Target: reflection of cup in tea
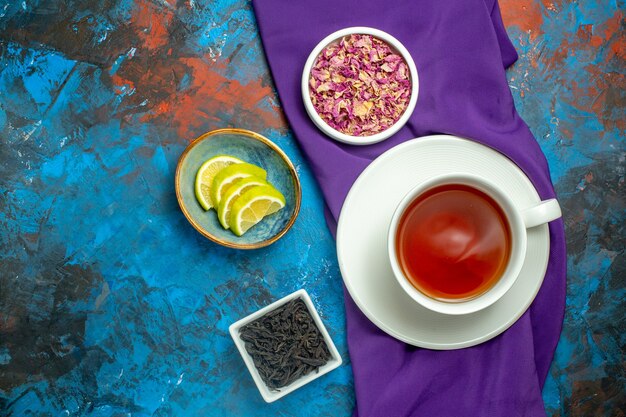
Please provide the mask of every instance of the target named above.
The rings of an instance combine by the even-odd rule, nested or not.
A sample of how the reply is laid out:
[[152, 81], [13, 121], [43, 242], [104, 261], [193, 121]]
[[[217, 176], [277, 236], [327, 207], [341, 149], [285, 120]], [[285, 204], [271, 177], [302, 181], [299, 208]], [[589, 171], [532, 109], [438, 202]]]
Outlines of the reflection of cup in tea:
[[511, 234], [509, 224], [503, 211], [493, 199], [485, 193], [470, 186], [459, 184], [445, 184], [433, 188], [417, 196], [404, 211], [399, 221], [396, 236], [397, 258], [405, 275], [414, 287], [427, 296], [444, 301], [460, 301], [470, 299], [480, 295], [493, 287], [505, 270], [510, 256], [511, 246]]
[[527, 229], [544, 224], [561, 216], [560, 207], [555, 199], [540, 201], [529, 207], [518, 207], [513, 199], [496, 185], [479, 176], [461, 173], [454, 173], [431, 178], [410, 191], [399, 204], [392, 218], [388, 235], [389, 259], [396, 279], [407, 294], [424, 307], [444, 314], [467, 314], [486, 308], [501, 298], [513, 285], [523, 266], [526, 254]]

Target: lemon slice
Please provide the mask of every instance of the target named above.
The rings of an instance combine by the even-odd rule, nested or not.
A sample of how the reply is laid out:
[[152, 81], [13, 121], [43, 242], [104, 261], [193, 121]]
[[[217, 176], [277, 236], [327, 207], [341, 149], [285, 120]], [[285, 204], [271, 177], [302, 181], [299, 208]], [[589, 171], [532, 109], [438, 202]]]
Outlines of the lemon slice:
[[219, 171], [213, 180], [210, 191], [211, 200], [215, 208], [218, 207], [224, 192], [238, 179], [254, 176], [264, 179], [267, 177], [267, 172], [263, 169], [255, 165], [247, 163], [241, 163], [228, 166]]
[[231, 229], [237, 236], [241, 236], [248, 230], [259, 222], [266, 216], [276, 212], [285, 206], [285, 199], [283, 195], [273, 187], [268, 185], [256, 186], [246, 191], [235, 200], [232, 205], [229, 222]]
[[196, 198], [202, 207], [206, 210], [208, 210], [214, 207], [210, 195], [211, 185], [214, 178], [222, 169], [230, 165], [243, 163], [243, 161], [237, 158], [227, 155], [218, 155], [204, 162], [196, 174], [194, 190]]
[[229, 229], [230, 225], [229, 226], [230, 213], [232, 206], [237, 197], [238, 197], [254, 186], [264, 185], [268, 185], [266, 181], [256, 176], [250, 176], [250, 177], [239, 179], [233, 182], [233, 183], [223, 194], [217, 209], [218, 217], [219, 221], [225, 229]]

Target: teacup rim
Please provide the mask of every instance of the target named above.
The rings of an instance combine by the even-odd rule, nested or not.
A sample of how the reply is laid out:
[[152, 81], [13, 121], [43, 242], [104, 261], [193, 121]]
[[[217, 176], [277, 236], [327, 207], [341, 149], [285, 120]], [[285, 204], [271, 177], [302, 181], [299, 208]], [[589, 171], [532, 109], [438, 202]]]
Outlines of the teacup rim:
[[[523, 266], [527, 247], [527, 235], [520, 211], [511, 198], [494, 183], [482, 176], [463, 172], [452, 172], [432, 177], [412, 187], [404, 196], [397, 205], [390, 222], [387, 235], [388, 256], [394, 276], [405, 293], [418, 303], [429, 310], [444, 314], [455, 315], [471, 314], [489, 307], [494, 304], [506, 294], [514, 284]], [[415, 288], [406, 277], [397, 259], [396, 241], [395, 237], [400, 217], [411, 202], [420, 194], [437, 186], [454, 183], [468, 185], [486, 193], [491, 197], [501, 206], [511, 229], [512, 247], [508, 265], [503, 275], [496, 284], [484, 293], [472, 299], [452, 302], [438, 300], [427, 295]], [[454, 179], [459, 179], [475, 182], [469, 185]], [[486, 191], [481, 185], [488, 187]], [[524, 233], [515, 233], [516, 230]], [[506, 203], [503, 208], [502, 202]], [[475, 183], [481, 184], [477, 187]]]

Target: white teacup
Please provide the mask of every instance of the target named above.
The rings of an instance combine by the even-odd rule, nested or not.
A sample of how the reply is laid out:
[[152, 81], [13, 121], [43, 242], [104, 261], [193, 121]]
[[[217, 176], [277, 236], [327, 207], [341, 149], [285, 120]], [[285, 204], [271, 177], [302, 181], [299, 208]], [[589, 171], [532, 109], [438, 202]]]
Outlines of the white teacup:
[[[389, 257], [394, 274], [399, 284], [408, 295], [425, 308], [441, 313], [453, 315], [469, 314], [484, 309], [497, 301], [512, 287], [520, 272], [524, 262], [527, 248], [527, 229], [544, 224], [561, 217], [560, 207], [556, 199], [548, 199], [530, 207], [518, 207], [509, 196], [493, 183], [479, 176], [463, 173], [453, 173], [435, 177], [416, 186], [401, 201], [395, 211], [391, 221], [388, 233], [388, 249]], [[467, 300], [441, 300], [430, 297], [414, 287], [406, 276], [398, 260], [396, 246], [396, 237], [399, 222], [405, 210], [411, 203], [423, 193], [433, 188], [447, 184], [456, 184], [468, 186], [483, 192], [492, 198], [500, 207], [508, 222], [510, 233], [511, 245], [508, 263], [503, 273], [494, 285], [484, 293]]]

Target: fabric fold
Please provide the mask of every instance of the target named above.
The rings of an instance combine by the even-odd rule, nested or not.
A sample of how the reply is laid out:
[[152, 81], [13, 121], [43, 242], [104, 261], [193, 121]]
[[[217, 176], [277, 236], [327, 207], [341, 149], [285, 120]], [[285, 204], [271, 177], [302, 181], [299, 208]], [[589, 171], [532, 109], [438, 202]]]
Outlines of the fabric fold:
[[[327, 206], [326, 217], [333, 233], [345, 197], [356, 178], [373, 159], [397, 144], [416, 137], [439, 133], [458, 135], [482, 143], [506, 155], [526, 173], [543, 199], [554, 197], [547, 161], [527, 126], [516, 112], [504, 69], [518, 58], [507, 35], [496, 0], [437, 1], [323, 0], [308, 2], [297, 0], [252, 0], [264, 48], [282, 105], [293, 132], [319, 183]], [[543, 286], [529, 310], [507, 331], [490, 341], [474, 347], [452, 351], [436, 351], [410, 346], [385, 334], [364, 316], [346, 292], [345, 299], [348, 341], [355, 382], [356, 400], [355, 416], [439, 416], [545, 416], [541, 392], [560, 333], [565, 306], [565, 246], [563, 225], [561, 220], [550, 223], [550, 260]], [[304, 64], [310, 52], [318, 42], [332, 32], [349, 26], [370, 26], [390, 33], [405, 45], [415, 61], [419, 73], [420, 91], [416, 108], [405, 127], [390, 139], [377, 144], [362, 147], [340, 144], [327, 137], [315, 127], [305, 112], [299, 86]]]

